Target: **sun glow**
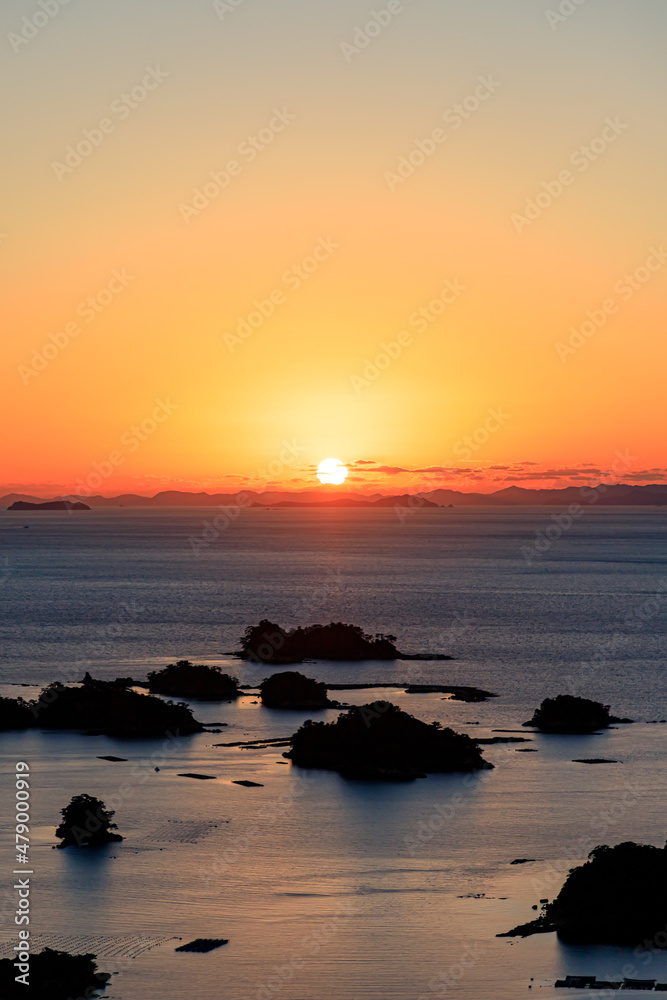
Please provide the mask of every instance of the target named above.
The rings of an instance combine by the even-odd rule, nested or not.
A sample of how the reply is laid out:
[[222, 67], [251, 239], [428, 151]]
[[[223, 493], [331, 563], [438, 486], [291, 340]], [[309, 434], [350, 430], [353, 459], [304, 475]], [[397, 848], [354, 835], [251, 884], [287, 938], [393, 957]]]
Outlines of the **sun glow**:
[[322, 484], [340, 485], [346, 480], [348, 473], [348, 469], [337, 459], [326, 459], [319, 464], [317, 472], [317, 477]]

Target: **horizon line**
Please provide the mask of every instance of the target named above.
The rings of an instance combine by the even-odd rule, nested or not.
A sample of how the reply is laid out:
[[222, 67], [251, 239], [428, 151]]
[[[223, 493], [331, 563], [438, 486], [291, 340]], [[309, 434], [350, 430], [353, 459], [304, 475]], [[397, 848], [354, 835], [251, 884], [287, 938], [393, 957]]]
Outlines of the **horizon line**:
[[45, 496], [11, 490], [0, 495], [0, 501], [12, 498], [36, 500], [46, 502], [61, 500], [93, 501], [98, 500], [112, 501], [133, 497], [148, 501], [169, 495], [216, 498], [221, 497], [237, 498], [243, 494], [261, 496], [271, 493], [289, 496], [296, 496], [307, 493], [335, 499], [357, 496], [367, 499], [371, 497], [416, 496], [428, 497], [428, 495], [440, 492], [455, 494], [462, 496], [495, 496], [502, 493], [560, 493], [573, 490], [626, 489], [667, 489], [667, 483], [651, 482], [637, 484], [629, 482], [606, 483], [602, 480], [593, 480], [589, 483], [547, 487], [527, 487], [514, 484], [490, 491], [481, 489], [466, 491], [449, 487], [437, 487], [411, 492], [407, 489], [385, 492], [376, 489], [366, 493], [358, 489], [329, 488], [325, 486], [294, 489], [275, 487], [262, 490], [247, 488], [229, 491], [220, 491], [165, 489], [153, 494], [128, 491], [108, 496], [101, 494], [66, 492]]

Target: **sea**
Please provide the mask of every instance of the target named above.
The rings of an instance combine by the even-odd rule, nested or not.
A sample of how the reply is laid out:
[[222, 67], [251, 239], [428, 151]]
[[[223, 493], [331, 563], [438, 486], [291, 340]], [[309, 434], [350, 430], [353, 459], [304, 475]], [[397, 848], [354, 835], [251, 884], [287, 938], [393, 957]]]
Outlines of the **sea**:
[[[345, 705], [387, 699], [414, 715], [477, 737], [522, 736], [530, 741], [483, 746], [492, 770], [387, 785], [293, 767], [277, 749], [223, 745], [288, 737], [312, 714], [265, 709], [253, 690], [233, 704], [188, 703], [211, 731], [185, 738], [125, 741], [102, 736], [35, 731], [0, 734], [0, 958], [9, 956], [17, 939], [13, 800], [15, 765], [20, 760], [31, 768], [31, 944], [97, 954], [98, 967], [112, 976], [103, 995], [111, 1000], [274, 1000], [389, 1000], [571, 998], [616, 995], [588, 989], [554, 990], [555, 980], [574, 975], [667, 981], [667, 951], [563, 945], [552, 932], [526, 938], [497, 936], [535, 917], [541, 900], [555, 898], [567, 874], [597, 845], [634, 841], [662, 846], [667, 838], [667, 703], [665, 688], [667, 581], [667, 509], [589, 508], [569, 523], [563, 508], [437, 509], [163, 509], [101, 508], [79, 512], [0, 512], [0, 696], [33, 698], [49, 681], [79, 682], [86, 671], [99, 678], [145, 675], [180, 658], [219, 666], [253, 686], [273, 671], [235, 658], [245, 628], [265, 617], [287, 627], [340, 620], [393, 636], [403, 652], [451, 655], [452, 660], [303, 664], [301, 671], [329, 683], [402, 685], [334, 693]], [[632, 721], [591, 736], [540, 735], [521, 727], [543, 699], [565, 692], [597, 699]], [[84, 791], [113, 807], [123, 842], [98, 850], [53, 850], [60, 808]], [[408, 694], [408, 684], [474, 685], [497, 696], [475, 704], [452, 700], [441, 693]], [[194, 938], [228, 939], [228, 944], [203, 955], [175, 951]], [[317, 719], [336, 719], [336, 709], [317, 714]]]

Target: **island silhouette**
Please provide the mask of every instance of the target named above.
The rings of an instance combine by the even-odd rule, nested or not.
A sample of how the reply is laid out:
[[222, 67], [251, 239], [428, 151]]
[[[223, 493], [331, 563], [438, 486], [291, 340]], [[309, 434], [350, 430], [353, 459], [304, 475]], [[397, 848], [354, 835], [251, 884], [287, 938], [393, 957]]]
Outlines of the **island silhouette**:
[[261, 700], [264, 706], [272, 708], [310, 711], [324, 709], [331, 707], [337, 707], [338, 703], [329, 700], [326, 685], [303, 675], [296, 671], [287, 671], [274, 674], [260, 684]]
[[123, 840], [122, 836], [112, 832], [118, 828], [112, 821], [115, 812], [107, 809], [104, 802], [93, 796], [84, 793], [73, 797], [68, 805], [61, 810], [62, 821], [56, 830], [56, 837], [62, 838], [58, 848], [73, 846], [82, 847], [96, 847]]
[[45, 510], [61, 510], [76, 511], [89, 510], [92, 508], [81, 501], [74, 502], [67, 500], [53, 500], [55, 501], [39, 502], [17, 501], [11, 504], [7, 509], [18, 511]]
[[609, 706], [589, 699], [567, 695], [560, 695], [554, 698], [545, 699], [529, 721], [522, 723], [526, 727], [533, 727], [545, 733], [576, 734], [585, 734], [606, 728], [613, 723], [628, 723], [633, 720], [620, 718], [610, 715]]
[[56, 681], [47, 686], [38, 698], [28, 702], [22, 699], [0, 698], [0, 730], [40, 728], [50, 730], [81, 730], [92, 735], [102, 734], [126, 738], [163, 736], [168, 733], [186, 735], [202, 732], [205, 727], [195, 719], [187, 705], [164, 700], [126, 689], [116, 682], [107, 682], [93, 679], [87, 674], [82, 686], [68, 686]]
[[667, 949], [667, 893], [667, 846], [660, 848], [628, 841], [613, 847], [602, 845], [592, 850], [584, 864], [572, 869], [555, 900], [545, 903], [541, 915], [533, 920], [499, 936], [521, 936], [556, 931], [560, 939], [570, 944], [600, 944]]
[[238, 679], [222, 672], [220, 668], [199, 664], [194, 664], [187, 660], [179, 660], [175, 664], [171, 664], [159, 671], [154, 671], [148, 674], [148, 686], [150, 691], [168, 696], [215, 701], [232, 700], [238, 698], [242, 693], [238, 685]]
[[336, 771], [345, 777], [392, 781], [411, 780], [435, 773], [467, 772], [493, 768], [484, 758], [476, 741], [466, 735], [457, 733], [435, 721], [430, 725], [415, 718], [389, 702], [377, 702], [353, 708], [330, 723], [308, 721], [292, 736], [292, 749], [283, 755], [299, 767]]
[[321, 659], [337, 661], [434, 659], [445, 660], [452, 658], [442, 654], [404, 654], [396, 648], [396, 636], [382, 633], [366, 634], [361, 627], [340, 622], [332, 622], [326, 625], [316, 624], [285, 631], [279, 624], [263, 618], [258, 624], [247, 628], [241, 639], [241, 650], [235, 654], [244, 659], [262, 663], [278, 664], [299, 663], [306, 659]]
[[21, 997], [27, 1000], [66, 1000], [73, 998], [93, 997], [98, 991], [104, 990], [111, 975], [98, 972], [95, 954], [72, 955], [62, 951], [45, 948], [42, 952], [31, 954], [29, 962], [24, 965], [29, 969], [27, 985], [16, 981], [17, 971], [13, 958], [0, 960], [0, 996], [5, 1000], [16, 1000]]

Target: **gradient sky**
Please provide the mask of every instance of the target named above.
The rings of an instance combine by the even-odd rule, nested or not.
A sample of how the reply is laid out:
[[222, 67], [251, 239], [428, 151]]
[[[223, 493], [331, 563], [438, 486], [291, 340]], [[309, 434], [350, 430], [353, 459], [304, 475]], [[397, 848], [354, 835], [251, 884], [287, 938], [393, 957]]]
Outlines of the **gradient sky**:
[[[516, 482], [562, 484], [611, 467], [617, 451], [630, 453], [627, 481], [664, 480], [664, 298], [667, 273], [664, 179], [667, 8], [662, 0], [588, 0], [558, 21], [556, 0], [406, 0], [363, 49], [349, 48], [385, 0], [234, 0], [236, 6], [202, 0], [72, 0], [47, 19], [36, 0], [4, 0], [0, 15], [4, 182], [0, 218], [5, 345], [1, 392], [5, 436], [1, 479], [7, 489], [69, 490], [101, 474], [103, 493], [313, 483], [313, 466], [330, 455], [354, 464], [354, 487], [422, 484], [490, 489]], [[239, 165], [224, 191], [193, 204], [194, 194], [233, 159]], [[79, 164], [65, 155], [105, 118], [107, 131]], [[274, 293], [273, 311], [243, 340], [237, 325]], [[415, 145], [440, 127], [442, 140], [427, 157]], [[395, 178], [401, 156], [421, 164], [405, 179]], [[252, 158], [244, 141], [260, 133], [267, 145]], [[319, 247], [314, 273], [294, 271]], [[152, 89], [123, 102], [148, 74]], [[93, 322], [84, 300], [101, 295]], [[586, 163], [578, 151], [601, 136]], [[449, 111], [468, 99], [466, 121]], [[593, 335], [570, 338], [588, 319]], [[526, 202], [541, 198], [528, 220]]]

